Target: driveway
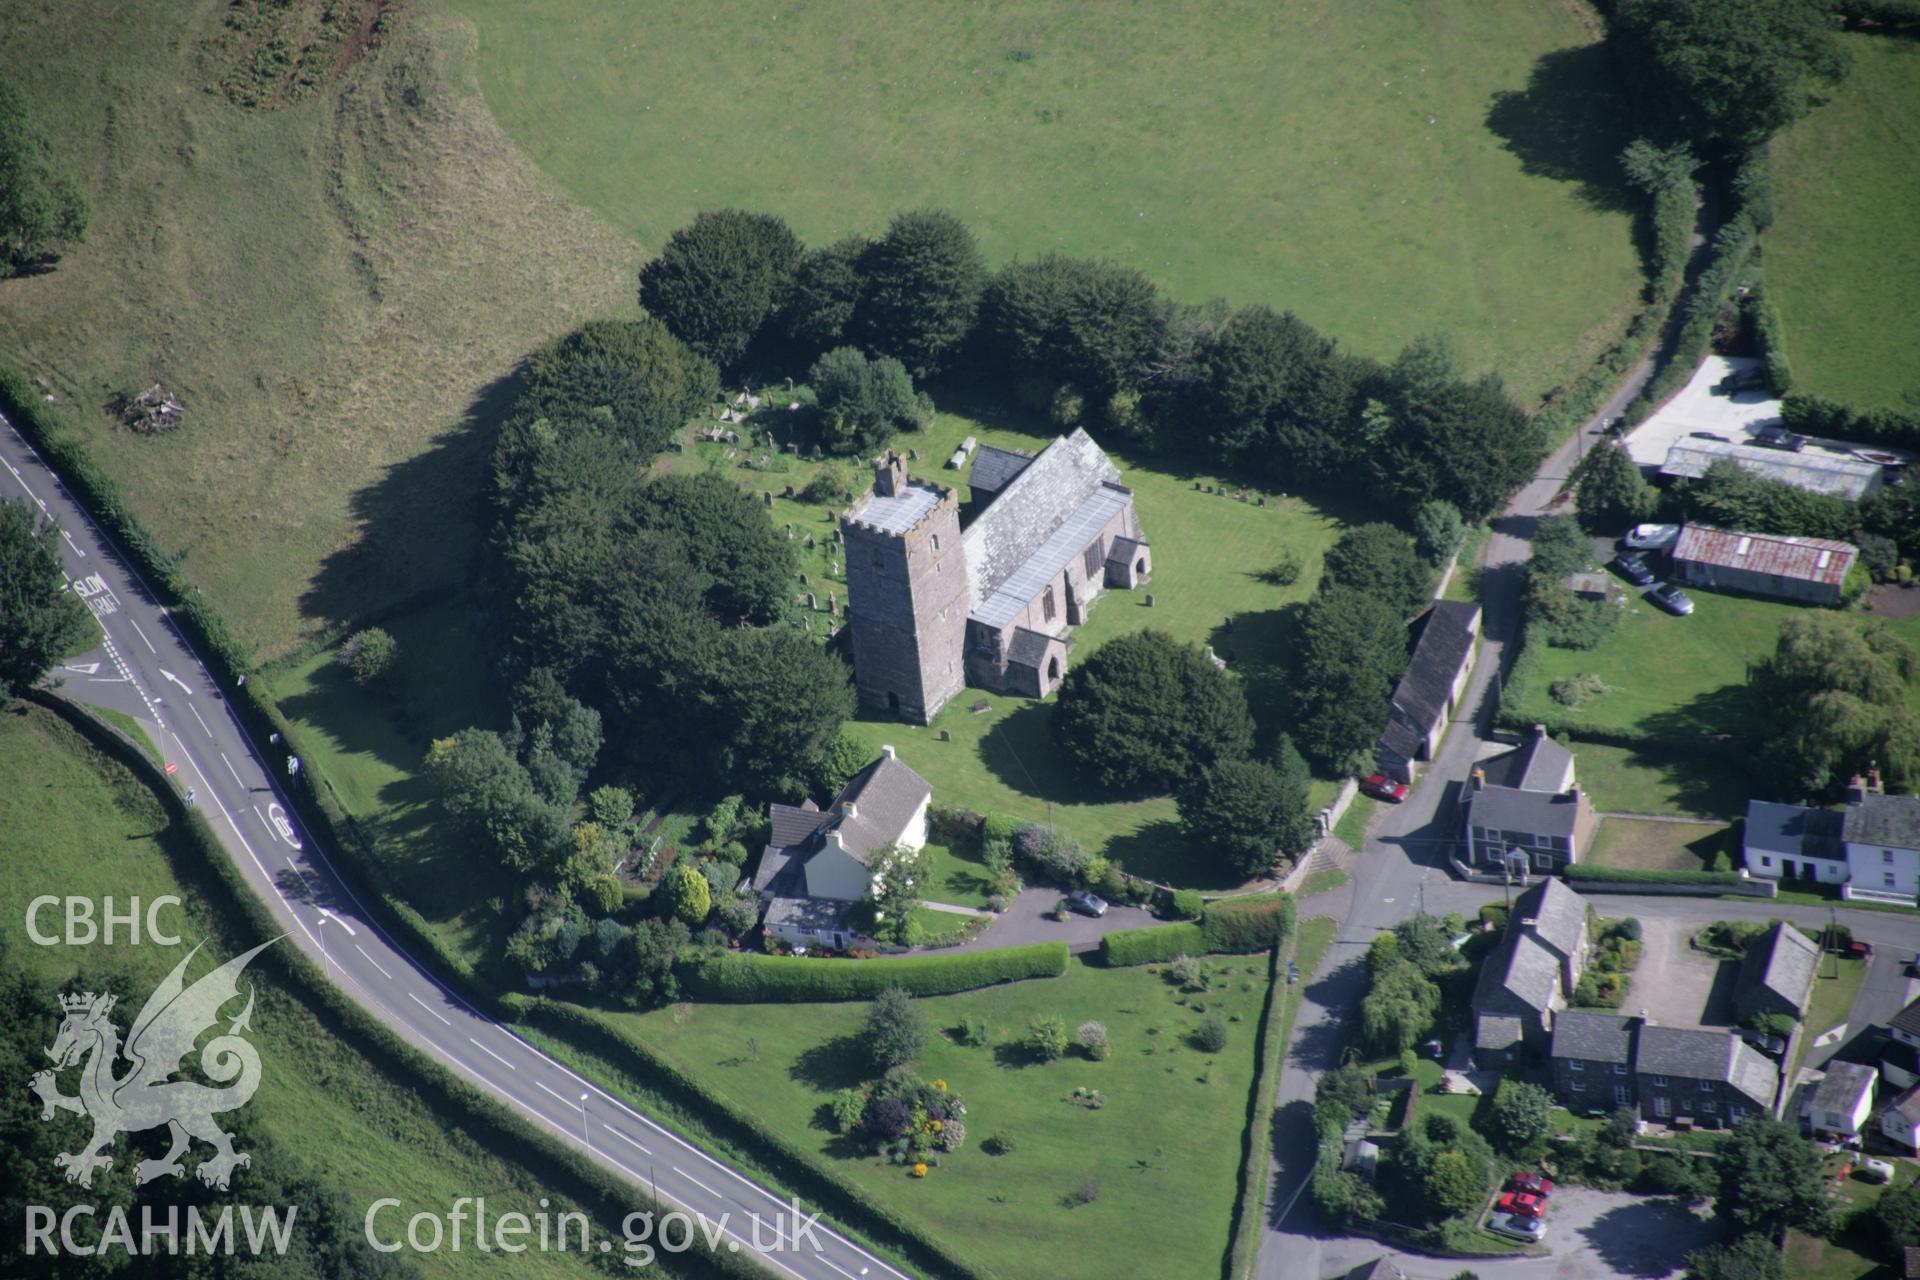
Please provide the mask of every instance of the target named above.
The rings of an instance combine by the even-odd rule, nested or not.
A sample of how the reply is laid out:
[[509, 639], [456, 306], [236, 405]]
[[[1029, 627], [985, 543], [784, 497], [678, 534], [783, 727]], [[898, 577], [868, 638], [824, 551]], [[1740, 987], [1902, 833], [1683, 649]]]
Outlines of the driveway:
[[1111, 904], [1106, 915], [1097, 919], [1071, 912], [1063, 923], [1045, 917], [1066, 892], [1058, 888], [1030, 887], [1022, 891], [983, 933], [955, 950], [983, 950], [1059, 940], [1065, 940], [1073, 953], [1082, 953], [1096, 949], [1102, 937], [1113, 931], [1163, 923], [1144, 908]]
[[1670, 446], [1698, 430], [1721, 436], [1735, 443], [1749, 443], [1754, 430], [1780, 421], [1780, 401], [1761, 388], [1728, 395], [1714, 389], [1728, 373], [1749, 371], [1762, 363], [1757, 358], [1708, 355], [1681, 392], [1627, 435], [1624, 441], [1632, 460], [1642, 466], [1658, 466], [1665, 462]]
[[1339, 1237], [1321, 1241], [1321, 1274], [1337, 1275], [1386, 1254], [1409, 1280], [1445, 1280], [1468, 1268], [1484, 1280], [1604, 1280], [1616, 1277], [1657, 1280], [1683, 1275], [1685, 1254], [1711, 1242], [1718, 1233], [1711, 1222], [1667, 1199], [1572, 1187], [1553, 1193], [1548, 1214], [1548, 1252], [1547, 1256], [1476, 1260], [1449, 1259], [1402, 1253], [1369, 1238]]
[[[1695, 919], [1670, 919], [1642, 920], [1642, 954], [1621, 1010], [1622, 1014], [1643, 1015], [1665, 1026], [1724, 1025], [1724, 1021], [1708, 1022], [1708, 1015], [1722, 1012], [1709, 1005], [1730, 1005], [1729, 1001], [1717, 999], [1716, 984], [1723, 966], [1717, 958], [1693, 950], [1688, 942], [1703, 922]], [[1618, 914], [1610, 908], [1603, 908], [1603, 914]]]

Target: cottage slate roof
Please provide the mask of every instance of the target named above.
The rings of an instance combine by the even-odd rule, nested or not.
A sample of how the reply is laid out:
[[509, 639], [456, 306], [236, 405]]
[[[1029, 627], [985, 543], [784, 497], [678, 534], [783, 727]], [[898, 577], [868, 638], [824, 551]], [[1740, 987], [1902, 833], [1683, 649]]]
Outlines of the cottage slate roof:
[[[920, 805], [931, 797], [931, 784], [894, 755], [883, 755], [853, 776], [828, 808], [837, 818], [831, 828], [839, 833], [842, 847], [862, 864], [873, 851], [898, 840]], [[855, 813], [848, 815], [845, 808], [852, 803]]]
[[1416, 726], [1423, 736], [1437, 726], [1445, 713], [1455, 679], [1470, 652], [1480, 613], [1480, 606], [1468, 602], [1442, 601], [1436, 603], [1418, 620], [1419, 632], [1406, 671], [1396, 686], [1390, 702]]
[[1886, 1109], [1897, 1113], [1912, 1123], [1920, 1123], [1920, 1082], [1896, 1096]]
[[1022, 472], [1034, 460], [1035, 454], [988, 445], [978, 448], [969, 478], [969, 485], [976, 495], [994, 496]]
[[1475, 1049], [1504, 1050], [1523, 1040], [1523, 1031], [1520, 1019], [1514, 1015], [1481, 1014], [1476, 1017], [1475, 1028]]
[[1845, 1061], [1830, 1061], [1827, 1066], [1827, 1074], [1815, 1088], [1810, 1100], [1812, 1107], [1817, 1110], [1845, 1114], [1851, 1114], [1863, 1095], [1873, 1088], [1877, 1073], [1874, 1067]]
[[1757, 800], [1748, 803], [1743, 840], [1747, 848], [1794, 857], [1807, 857], [1844, 861], [1845, 853], [1842, 841], [1844, 813]]
[[1416, 759], [1425, 740], [1411, 727], [1395, 719], [1389, 719], [1383, 729], [1377, 744], [1377, 749], [1382, 755], [1410, 761]]
[[1058, 438], [1000, 490], [999, 495], [963, 532], [963, 545], [976, 602], [985, 602], [1035, 554], [1060, 525], [1103, 485], [1120, 482], [1120, 473], [1082, 428], [1069, 436]]
[[795, 896], [780, 896], [770, 900], [764, 919], [766, 927], [784, 926], [804, 931], [829, 932], [839, 929], [851, 904], [835, 900]]
[[1890, 1019], [1888, 1025], [1892, 1028], [1920, 1037], [1920, 999], [1917, 999], [1907, 1005]]
[[770, 844], [782, 847], [793, 847], [803, 844], [832, 819], [832, 815], [819, 809], [809, 798], [802, 806], [791, 806], [773, 802], [769, 807], [771, 826]]
[[1149, 545], [1146, 541], [1124, 536], [1116, 536], [1111, 542], [1105, 563], [1125, 565], [1131, 562], [1137, 551]]
[[1578, 811], [1577, 798], [1571, 793], [1547, 793], [1490, 785], [1470, 792], [1468, 822], [1474, 826], [1572, 839]]
[[1009, 664], [1038, 670], [1043, 663], [1048, 649], [1055, 639], [1046, 634], [1023, 627], [1015, 628], [1008, 649], [1008, 660]]
[[1861, 800], [1852, 802], [1846, 807], [1843, 825], [1843, 837], [1848, 843], [1868, 844], [1907, 849], [1920, 849], [1920, 797], [1867, 794]]
[[1738, 988], [1742, 992], [1764, 987], [1797, 1008], [1803, 1008], [1811, 992], [1820, 956], [1819, 948], [1794, 926], [1780, 921], [1749, 944], [1739, 972]]
[[1557, 878], [1547, 878], [1521, 895], [1514, 903], [1510, 918], [1519, 921], [1533, 920], [1530, 932], [1562, 956], [1569, 958], [1575, 956], [1585, 936], [1587, 917], [1587, 905], [1584, 898]]
[[804, 864], [804, 850], [768, 844], [764, 849], [753, 880], [753, 889], [763, 895], [782, 896], [803, 895], [805, 891]]
[[1471, 1007], [1477, 1013], [1539, 1014], [1549, 1009], [1559, 990], [1561, 968], [1560, 959], [1527, 932], [1509, 932], [1498, 949], [1488, 956], [1477, 981]]
[[[990, 594], [976, 590], [971, 617], [996, 630], [1013, 620], [1099, 536], [1100, 531], [1133, 502], [1132, 491], [1116, 485], [1102, 485], [1081, 501]], [[969, 569], [974, 564], [969, 553]]]
[[1555, 1058], [1624, 1064], [1631, 1061], [1634, 1023], [1627, 1017], [1568, 1009], [1556, 1015], [1552, 1033], [1550, 1054]]
[[1489, 786], [1539, 792], [1562, 792], [1572, 771], [1573, 755], [1571, 751], [1551, 738], [1542, 726], [1537, 726], [1514, 750], [1484, 762], [1480, 766]]
[[1643, 1025], [1639, 1030], [1635, 1069], [1640, 1073], [1695, 1080], [1712, 1080], [1729, 1084], [1762, 1108], [1771, 1106], [1778, 1073], [1772, 1062], [1733, 1033], [1706, 1029]]

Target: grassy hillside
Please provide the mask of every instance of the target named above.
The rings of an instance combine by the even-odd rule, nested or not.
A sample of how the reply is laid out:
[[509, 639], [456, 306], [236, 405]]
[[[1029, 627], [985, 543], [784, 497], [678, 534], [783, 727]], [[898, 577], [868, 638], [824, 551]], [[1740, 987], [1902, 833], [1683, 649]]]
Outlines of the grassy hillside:
[[1850, 35], [1844, 42], [1853, 59], [1852, 74], [1827, 102], [1774, 144], [1778, 222], [1766, 238], [1767, 280], [1783, 320], [1798, 388], [1860, 405], [1899, 405], [1906, 394], [1920, 395], [1920, 311], [1911, 302], [1920, 286], [1920, 45], [1893, 36]]
[[[14, 0], [0, 29], [0, 69], [18, 82], [95, 204], [91, 238], [46, 275], [0, 282], [0, 358], [48, 380], [85, 426], [97, 452], [165, 543], [191, 548], [190, 573], [263, 655], [286, 650], [315, 626], [465, 575], [474, 535], [469, 496], [484, 456], [451, 433], [528, 347], [588, 316], [628, 308], [637, 250], [597, 220], [569, 205], [496, 129], [471, 83], [472, 28], [422, 2], [398, 8], [379, 47], [282, 107], [240, 109], [214, 89], [246, 71], [245, 46], [225, 47], [222, 0], [131, 6], [104, 0]], [[110, 424], [101, 407], [120, 388], [144, 389], [160, 379], [186, 403], [187, 421], [169, 436], [149, 439]], [[293, 0], [292, 11], [321, 8], [320, 0]]]
[[[167, 973], [193, 943], [203, 940], [223, 960], [234, 951], [218, 932], [158, 802], [128, 771], [101, 757], [57, 717], [34, 707], [0, 712], [0, 864], [0, 916], [13, 923], [8, 959], [58, 983], [77, 973], [124, 972], [142, 994]], [[433, 1112], [407, 1082], [378, 1071], [333, 1035], [320, 1016], [283, 992], [263, 984], [252, 1024], [262, 1063], [262, 1085], [247, 1111], [285, 1148], [347, 1197], [356, 1222], [376, 1197], [399, 1196], [411, 1211], [444, 1211], [456, 1196], [485, 1194], [491, 1202], [530, 1211], [544, 1189], [518, 1169], [513, 1159]], [[163, 912], [162, 923], [183, 937], [182, 946], [31, 946], [19, 931], [27, 902], [41, 894], [125, 900], [175, 894], [188, 904], [184, 911]], [[492, 1273], [480, 1255], [470, 1250], [406, 1256], [426, 1275], [453, 1277]], [[528, 1252], [515, 1262], [516, 1274], [545, 1277], [585, 1276], [594, 1270], [584, 1259]], [[43, 916], [43, 927], [56, 928], [56, 913]], [[245, 1171], [234, 1182], [244, 1201]], [[139, 1007], [124, 1011], [122, 1030]]]
[[879, 228], [901, 206], [945, 205], [974, 225], [991, 260], [1059, 249], [1127, 261], [1188, 300], [1218, 295], [1288, 307], [1365, 353], [1390, 354], [1415, 334], [1443, 329], [1459, 339], [1472, 365], [1499, 367], [1523, 396], [1558, 384], [1631, 301], [1638, 284], [1627, 214], [1608, 205], [1620, 113], [1591, 11], [1574, 1], [1372, 5], [1193, 0], [1154, 5], [1105, 0], [1070, 6], [1015, 0], [987, 5], [865, 5], [844, 0], [800, 6], [769, 0], [636, 7], [607, 0], [529, 6], [509, 0], [452, 0], [479, 24], [482, 88], [509, 135], [578, 198], [651, 249], [699, 209], [733, 204], [781, 212], [811, 241]]

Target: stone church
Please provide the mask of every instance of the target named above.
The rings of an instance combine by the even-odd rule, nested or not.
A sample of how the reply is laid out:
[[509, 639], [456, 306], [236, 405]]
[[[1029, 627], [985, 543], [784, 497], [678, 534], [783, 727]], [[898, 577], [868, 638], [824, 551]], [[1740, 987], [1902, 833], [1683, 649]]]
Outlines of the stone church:
[[1080, 623], [1105, 588], [1134, 588], [1146, 579], [1152, 566], [1130, 489], [1121, 484], [1121, 474], [1083, 429], [1035, 454], [981, 447], [968, 478], [973, 497], [965, 529], [955, 490], [907, 475], [905, 461], [891, 451], [874, 462], [875, 484], [842, 518], [850, 625], [857, 687], [862, 704], [926, 724], [963, 687], [1041, 698], [1059, 686], [1073, 645], [1067, 630]]

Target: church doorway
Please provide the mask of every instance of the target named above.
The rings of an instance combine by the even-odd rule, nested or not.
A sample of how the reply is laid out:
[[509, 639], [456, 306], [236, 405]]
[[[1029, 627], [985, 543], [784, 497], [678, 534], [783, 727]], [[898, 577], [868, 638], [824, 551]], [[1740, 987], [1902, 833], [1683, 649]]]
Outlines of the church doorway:
[[1056, 656], [1049, 659], [1048, 668], [1048, 677], [1049, 683], [1057, 682], [1060, 677], [1060, 666], [1058, 657]]
[[901, 705], [901, 701], [897, 692], [888, 692], [888, 704], [890, 711], [897, 713], [900, 709]]

